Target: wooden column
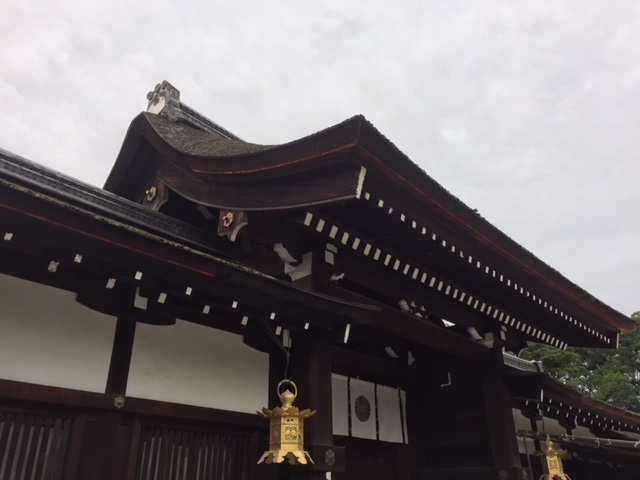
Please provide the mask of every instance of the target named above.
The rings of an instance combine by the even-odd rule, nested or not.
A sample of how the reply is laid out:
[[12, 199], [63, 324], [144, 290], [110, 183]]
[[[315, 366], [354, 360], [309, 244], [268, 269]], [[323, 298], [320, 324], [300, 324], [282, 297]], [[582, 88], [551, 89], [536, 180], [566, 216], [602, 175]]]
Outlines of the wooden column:
[[[331, 470], [342, 470], [344, 466], [344, 449], [333, 445], [332, 398], [332, 381], [331, 346], [329, 332], [315, 331], [302, 333], [292, 338], [291, 363], [292, 379], [296, 382], [299, 391], [296, 405], [301, 409], [306, 408], [317, 409], [316, 415], [305, 422], [305, 447], [312, 457], [315, 463], [313, 467], [298, 467], [290, 471], [291, 479], [302, 480], [319, 480], [325, 478], [325, 472]], [[332, 451], [335, 456], [327, 455], [328, 450]]]
[[483, 368], [482, 377], [482, 389], [493, 465], [497, 467], [504, 467], [511, 466], [520, 467], [521, 463], [518, 448], [515, 424], [513, 417], [510, 394], [502, 377], [503, 363], [502, 353], [500, 347], [494, 347], [493, 352], [493, 362]]
[[112, 394], [125, 395], [128, 379], [136, 328], [136, 322], [127, 318], [119, 317], [117, 321], [106, 387], [105, 393]]
[[112, 480], [119, 477], [119, 459], [125, 457], [129, 447], [128, 442], [123, 445], [118, 442], [118, 433], [122, 420], [120, 414], [116, 412], [100, 413], [96, 419], [87, 426], [86, 432], [82, 448], [81, 460], [78, 469], [78, 478], [100, 480]]
[[314, 332], [303, 335], [298, 335], [293, 340], [291, 355], [291, 366], [292, 378], [297, 384], [299, 388], [299, 393], [296, 403], [299, 408], [306, 408], [317, 409], [318, 413], [309, 420], [305, 436], [306, 442], [312, 444], [331, 444], [333, 439], [332, 428], [331, 360], [331, 347], [329, 335], [322, 332]]

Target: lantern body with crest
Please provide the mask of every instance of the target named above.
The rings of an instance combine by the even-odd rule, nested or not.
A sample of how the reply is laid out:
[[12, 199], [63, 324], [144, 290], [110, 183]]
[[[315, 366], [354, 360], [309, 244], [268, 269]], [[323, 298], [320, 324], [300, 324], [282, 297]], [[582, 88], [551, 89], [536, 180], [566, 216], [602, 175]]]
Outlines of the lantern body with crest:
[[[287, 380], [283, 380], [278, 385], [277, 389], [282, 405], [271, 410], [263, 407], [261, 415], [270, 419], [270, 439], [269, 450], [263, 454], [258, 463], [281, 463], [286, 459], [292, 464], [305, 464], [314, 462], [304, 448], [304, 420], [314, 415], [316, 411], [305, 410], [301, 411], [292, 405], [297, 395], [297, 388], [294, 382]], [[294, 393], [288, 389], [280, 394], [280, 389], [286, 383], [293, 387]]]

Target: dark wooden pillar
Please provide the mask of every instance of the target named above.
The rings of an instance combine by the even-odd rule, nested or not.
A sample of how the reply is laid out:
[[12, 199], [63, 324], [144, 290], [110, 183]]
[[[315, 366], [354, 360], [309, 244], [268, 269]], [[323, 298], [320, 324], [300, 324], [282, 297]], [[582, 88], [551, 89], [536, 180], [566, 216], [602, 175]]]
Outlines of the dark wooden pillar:
[[[325, 478], [325, 471], [344, 469], [344, 450], [333, 445], [332, 394], [332, 373], [330, 336], [328, 332], [314, 331], [301, 333], [292, 338], [291, 363], [292, 378], [299, 390], [296, 404], [300, 409], [309, 408], [318, 410], [316, 415], [305, 422], [305, 447], [312, 457], [315, 463], [314, 467], [300, 467], [290, 470], [291, 478], [298, 480], [320, 480]], [[327, 454], [330, 449], [334, 456]]]
[[299, 394], [296, 404], [301, 408], [309, 408], [318, 410], [317, 414], [309, 420], [305, 436], [306, 442], [312, 444], [331, 444], [333, 439], [332, 428], [331, 347], [329, 335], [322, 332], [314, 332], [313, 334], [299, 335], [294, 338], [291, 353], [291, 366], [292, 378], [298, 386]]
[[125, 318], [119, 317], [116, 324], [116, 328], [113, 345], [105, 393], [112, 394], [125, 395], [128, 379], [136, 328], [136, 321]]
[[493, 465], [499, 467], [515, 466], [520, 468], [521, 464], [518, 448], [515, 424], [512, 411], [511, 398], [506, 385], [502, 377], [503, 363], [502, 352], [497, 346], [494, 350], [493, 361], [482, 369], [482, 389]]
[[122, 444], [118, 441], [118, 433], [121, 423], [121, 415], [116, 412], [102, 413], [93, 421], [88, 424], [82, 448], [81, 460], [78, 469], [78, 479], [112, 480], [121, 476], [119, 460], [125, 456], [129, 446], [128, 443]]
[[[91, 478], [97, 480], [110, 480], [123, 477], [125, 464], [129, 454], [130, 442], [127, 432], [123, 433], [122, 416], [114, 406], [114, 412], [94, 412], [86, 423], [79, 463], [77, 467], [77, 478]], [[126, 318], [119, 317], [117, 321], [105, 391], [110, 397], [125, 396], [136, 328], [136, 322]]]

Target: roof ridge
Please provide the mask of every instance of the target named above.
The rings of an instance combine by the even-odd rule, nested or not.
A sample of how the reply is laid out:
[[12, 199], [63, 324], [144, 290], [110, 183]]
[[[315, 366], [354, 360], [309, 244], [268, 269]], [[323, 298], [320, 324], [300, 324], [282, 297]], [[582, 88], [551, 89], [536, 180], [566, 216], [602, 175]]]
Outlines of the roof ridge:
[[170, 121], [175, 122], [179, 121], [183, 122], [207, 132], [215, 134], [227, 139], [239, 141], [244, 141], [231, 132], [180, 101], [180, 91], [167, 81], [165, 79], [161, 84], [157, 84], [155, 89], [147, 94], [148, 103], [147, 112], [156, 114], [167, 117]]

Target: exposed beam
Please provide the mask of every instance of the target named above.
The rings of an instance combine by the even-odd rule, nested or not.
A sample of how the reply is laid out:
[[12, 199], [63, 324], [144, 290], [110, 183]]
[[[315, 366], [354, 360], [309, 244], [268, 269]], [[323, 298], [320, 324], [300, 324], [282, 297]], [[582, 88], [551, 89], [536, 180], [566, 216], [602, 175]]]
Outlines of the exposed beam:
[[355, 319], [366, 319], [373, 311], [365, 305], [358, 305], [306, 291], [251, 270], [199, 251], [139, 231], [117, 222], [109, 221], [75, 209], [67, 210], [56, 202], [51, 203], [43, 202], [41, 198], [10, 191], [11, 195], [3, 195], [0, 204], [0, 209], [12, 214], [16, 220], [16, 225], [32, 222], [44, 238], [50, 235], [58, 241], [57, 248], [67, 248], [78, 243], [83, 244], [96, 256], [109, 259], [110, 263], [126, 268], [133, 266], [141, 272], [152, 272], [158, 278], [183, 279], [186, 287], [214, 293], [221, 289], [243, 298], [249, 303], [274, 312], [277, 307], [279, 314], [295, 318], [303, 312], [308, 322], [349, 322]]
[[[0, 404], [4, 408], [15, 409], [16, 405], [27, 403], [42, 402], [51, 404], [114, 411], [114, 394], [102, 394], [75, 390], [63, 388], [38, 385], [8, 380], [0, 379]], [[250, 427], [266, 426], [266, 422], [257, 415], [202, 407], [190, 406], [131, 397], [127, 397], [124, 406], [120, 409], [124, 413], [165, 416], [180, 419], [222, 423]]]
[[[380, 310], [375, 314], [365, 328], [373, 328], [377, 330], [433, 349], [437, 351], [483, 362], [490, 362], [490, 349], [462, 336], [435, 325], [426, 320], [419, 319], [412, 315], [377, 304]], [[323, 285], [315, 283], [317, 289], [338, 297], [343, 289], [329, 283]], [[349, 298], [357, 298], [357, 294], [348, 291]], [[362, 301], [367, 301], [376, 305], [371, 299], [362, 296]]]

